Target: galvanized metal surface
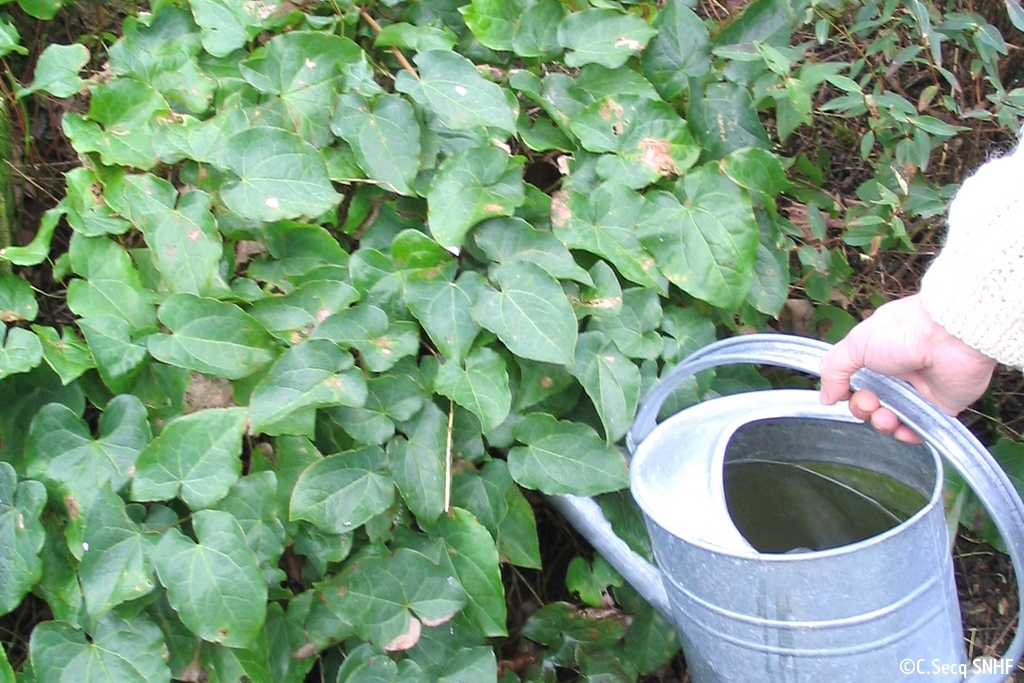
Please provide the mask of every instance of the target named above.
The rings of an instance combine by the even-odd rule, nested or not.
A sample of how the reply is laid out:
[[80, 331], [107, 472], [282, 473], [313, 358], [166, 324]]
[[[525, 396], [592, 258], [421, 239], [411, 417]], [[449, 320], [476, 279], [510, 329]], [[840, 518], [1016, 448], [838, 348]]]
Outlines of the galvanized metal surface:
[[[853, 387], [872, 389], [904, 422], [923, 435], [931, 449], [906, 447], [857, 423], [844, 407], [821, 407], [814, 392], [782, 390], [711, 399], [656, 425], [656, 416], [671, 391], [694, 373], [722, 365], [744, 363], [776, 365], [815, 375], [828, 345], [813, 340], [777, 335], [750, 335], [717, 342], [693, 354], [656, 385], [641, 407], [626, 442], [634, 457], [631, 469], [633, 493], [645, 513], [663, 580], [659, 591], [656, 570], [616, 538], [593, 500], [555, 496], [555, 505], [650, 603], [676, 623], [694, 683], [787, 683], [925, 680], [945, 683], [960, 680], [967, 665], [941, 500], [941, 468], [936, 452], [955, 467], [990, 512], [1005, 541], [1024, 595], [1024, 506], [1009, 480], [981, 444], [959, 423], [938, 411], [904, 383], [862, 369], [852, 380]], [[761, 448], [760, 457], [823, 459], [866, 467], [916, 488], [928, 501], [924, 508], [900, 526], [865, 541], [824, 551], [790, 555], [762, 554], [753, 549], [729, 518], [721, 482], [726, 446], [744, 425], [770, 425], [771, 433], [753, 437], [743, 448]], [[1004, 679], [1024, 650], [1024, 634], [1018, 632], [1000, 665], [968, 677], [972, 683], [995, 683]], [[801, 455], [800, 444], [818, 443]], [[759, 426], [741, 432], [758, 434]]]

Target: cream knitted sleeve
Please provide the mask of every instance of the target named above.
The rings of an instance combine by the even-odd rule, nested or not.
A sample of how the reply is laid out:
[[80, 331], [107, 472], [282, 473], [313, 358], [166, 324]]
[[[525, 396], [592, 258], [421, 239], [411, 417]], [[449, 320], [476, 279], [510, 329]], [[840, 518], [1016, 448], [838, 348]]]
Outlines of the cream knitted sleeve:
[[990, 161], [964, 182], [950, 206], [948, 219], [949, 227], [945, 245], [924, 276], [921, 287], [923, 305], [933, 319], [954, 336], [1001, 363], [1019, 368], [1024, 367], [1024, 143], [1010, 155]]

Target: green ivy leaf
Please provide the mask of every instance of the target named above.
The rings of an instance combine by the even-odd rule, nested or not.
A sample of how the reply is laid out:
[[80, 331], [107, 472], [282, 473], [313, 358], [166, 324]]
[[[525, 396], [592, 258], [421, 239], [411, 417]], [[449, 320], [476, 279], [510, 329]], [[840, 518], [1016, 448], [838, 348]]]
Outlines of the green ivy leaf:
[[503, 91], [499, 86], [484, 79], [469, 59], [448, 50], [427, 50], [416, 55], [413, 60], [419, 68], [420, 76], [419, 81], [404, 71], [399, 74], [395, 83], [396, 90], [412, 95], [416, 100], [433, 111], [445, 126], [454, 130], [464, 130], [480, 126], [496, 128], [510, 135], [515, 132], [515, 116]]
[[331, 126], [332, 130], [352, 146], [359, 165], [369, 178], [379, 181], [394, 192], [406, 195], [415, 194], [410, 186], [419, 169], [420, 143], [420, 130], [412, 106], [403, 98], [393, 95], [383, 94], [371, 102], [356, 94], [346, 94], [339, 97]]
[[39, 229], [29, 244], [22, 246], [9, 246], [0, 248], [0, 261], [6, 261], [19, 266], [33, 266], [42, 263], [48, 255], [53, 234], [62, 217], [65, 213], [65, 207], [63, 202], [56, 207], [45, 212], [41, 220]]
[[365, 402], [367, 393], [366, 383], [361, 372], [353, 369], [354, 361], [351, 355], [328, 340], [310, 340], [292, 347], [277, 360], [266, 376], [256, 387], [250, 399], [250, 432], [256, 435], [299, 411], [335, 405], [360, 406]]
[[452, 360], [440, 366], [434, 381], [434, 388], [438, 393], [451, 399], [477, 416], [485, 433], [497, 428], [508, 415], [511, 405], [511, 398], [505, 361], [500, 355], [490, 348], [477, 348], [466, 357], [464, 369]]
[[192, 0], [189, 5], [196, 22], [202, 30], [202, 43], [205, 50], [216, 57], [225, 57], [234, 51], [243, 47], [260, 32], [262, 19], [272, 15], [278, 4], [277, 0], [255, 0], [250, 3], [238, 3], [227, 0]]
[[498, 637], [507, 635], [506, 626], [507, 615], [498, 555], [494, 540], [483, 525], [478, 522], [470, 512], [459, 508], [453, 508], [450, 514], [442, 515], [430, 533], [432, 537], [441, 539], [447, 551], [442, 554], [442, 561], [448, 564], [468, 597], [463, 613], [484, 637]]
[[359, 560], [358, 567], [347, 578], [344, 594], [337, 602], [336, 610], [355, 625], [357, 634], [383, 648], [407, 630], [411, 612], [419, 619], [428, 624], [438, 625], [451, 619], [466, 603], [466, 593], [446, 567], [439, 565], [426, 556], [408, 548], [399, 548], [388, 557], [371, 557]]
[[16, 374], [25, 373], [36, 367], [42, 362], [43, 356], [42, 346], [36, 335], [29, 331], [22, 328], [8, 327], [0, 321], [0, 375], [0, 379]]
[[68, 285], [67, 299], [69, 308], [79, 317], [86, 318], [105, 316], [116, 316], [126, 321], [129, 331], [137, 331], [156, 327], [157, 321], [155, 309], [149, 292], [144, 286], [126, 250], [108, 237], [85, 237], [75, 234], [70, 241], [69, 252], [72, 270], [84, 279], [72, 279]]
[[90, 58], [88, 47], [77, 43], [67, 45], [49, 44], [39, 56], [34, 71], [34, 80], [30, 86], [16, 89], [16, 96], [20, 99], [32, 93], [44, 91], [58, 98], [69, 98], [78, 93], [86, 83], [78, 75]]
[[214, 80], [199, 68], [197, 57], [202, 48], [199, 30], [188, 11], [177, 6], [162, 7], [152, 18], [148, 26], [130, 16], [125, 18], [121, 32], [123, 37], [109, 48], [110, 71], [119, 76], [129, 75], [151, 84], [170, 101], [184, 106], [189, 112], [202, 113], [208, 109], [216, 88]]
[[440, 166], [432, 182], [428, 195], [428, 224], [431, 232], [439, 244], [457, 253], [469, 228], [488, 217], [511, 215], [524, 201], [524, 186], [521, 167], [522, 159], [510, 157], [501, 149], [489, 148], [471, 148], [460, 154], [448, 158]]
[[395, 434], [395, 422], [406, 422], [420, 412], [427, 398], [426, 392], [418, 379], [395, 368], [390, 373], [372, 376], [367, 380], [368, 392], [366, 403], [362, 408], [337, 408], [332, 411], [338, 413], [338, 421], [351, 436], [362, 443], [377, 445], [383, 444]]
[[600, 331], [589, 331], [580, 335], [576, 350], [575, 362], [572, 370], [593, 402], [603, 425], [607, 442], [616, 442], [623, 437], [630, 427], [639, 402], [641, 380], [639, 368], [631, 361]]
[[[156, 268], [160, 273], [167, 288], [172, 293], [186, 293], [198, 296], [212, 296], [225, 293], [227, 288], [218, 271], [223, 253], [223, 243], [211, 210], [213, 197], [199, 190], [187, 191], [179, 196], [172, 184], [149, 174], [142, 176], [125, 176], [119, 186], [121, 195], [117, 198], [126, 205], [123, 214], [131, 218], [142, 232]], [[108, 185], [108, 196], [113, 194]]]
[[305, 331], [311, 329], [331, 315], [345, 308], [355, 302], [359, 295], [353, 287], [345, 282], [333, 280], [316, 280], [305, 283], [283, 296], [268, 296], [255, 302], [247, 312], [266, 329], [278, 338], [295, 343]]
[[[22, 55], [26, 55], [29, 50], [20, 44], [20, 36], [16, 27], [11, 23], [7, 21], [0, 21], [0, 56], [5, 56], [13, 52]], [[3, 672], [3, 657], [2, 648], [0, 648], [0, 672]], [[13, 683], [13, 673], [12, 675], [11, 682]]]
[[458, 8], [476, 39], [483, 45], [494, 50], [507, 51], [512, 50], [514, 32], [521, 16], [526, 8], [525, 3], [520, 0], [472, 0], [471, 4]]
[[[132, 226], [131, 222], [115, 212], [110, 204], [109, 185], [117, 181], [112, 179], [107, 181], [106, 192], [93, 170], [85, 167], [79, 167], [65, 174], [67, 193], [59, 207], [65, 210], [68, 223], [76, 233], [88, 237], [95, 237], [105, 235], [118, 235], [126, 233]], [[118, 174], [115, 178], [123, 177]]]
[[382, 656], [378, 650], [368, 644], [364, 644], [347, 653], [344, 661], [338, 671], [336, 683], [426, 683], [429, 679], [415, 662], [403, 659], [398, 665], [390, 657]]
[[261, 115], [268, 124], [291, 130], [318, 149], [333, 141], [330, 128], [331, 112], [336, 92], [341, 91], [344, 76], [343, 67], [365, 62], [365, 54], [352, 40], [323, 32], [293, 31], [275, 36], [262, 48], [255, 50], [250, 58], [240, 63], [240, 70], [243, 77], [265, 96], [259, 104]]
[[91, 633], [91, 639], [83, 632], [66, 623], [50, 621], [40, 624], [33, 630], [29, 644], [30, 662], [38, 682], [75, 680], [82, 683], [170, 683], [171, 675], [166, 663], [167, 650], [161, 630], [146, 616], [137, 616], [128, 622], [110, 612], [101, 618]]
[[8, 274], [0, 276], [0, 322], [8, 323], [34, 320], [38, 312], [38, 306], [31, 285], [25, 280], [15, 275]]
[[650, 193], [637, 226], [639, 240], [654, 254], [660, 268], [672, 282], [688, 293], [720, 308], [731, 309], [737, 307], [745, 298], [750, 287], [758, 244], [758, 231], [749, 198], [743, 190], [716, 169], [716, 165], [709, 165], [689, 174], [676, 185], [677, 197], [665, 192]]
[[475, 244], [493, 261], [499, 263], [513, 263], [519, 261], [528, 261], [540, 266], [554, 278], [574, 280], [588, 286], [593, 284], [590, 274], [578, 265], [569, 250], [555, 237], [550, 233], [536, 229], [527, 222], [519, 218], [494, 218], [481, 223], [474, 232]]
[[328, 532], [343, 534], [351, 532], [391, 506], [394, 496], [394, 483], [386, 473], [387, 457], [379, 447], [368, 447], [360, 450], [327, 457], [317, 461], [305, 469], [297, 481], [291, 496], [289, 515], [290, 521], [305, 520]]
[[445, 454], [447, 439], [447, 417], [433, 402], [424, 403], [421, 411], [403, 428], [408, 438], [397, 437], [388, 444], [387, 454], [395, 483], [409, 508], [422, 524], [433, 524], [444, 510], [445, 470]]
[[572, 13], [558, 25], [557, 35], [559, 44], [568, 51], [565, 57], [566, 66], [577, 67], [593, 63], [600, 64], [610, 69], [621, 67], [632, 56], [640, 52], [658, 32], [635, 14], [625, 13], [610, 9], [588, 9]]
[[755, 260], [751, 285], [747, 295], [747, 300], [756, 310], [776, 318], [782, 309], [789, 294], [790, 280], [788, 250], [780, 247], [762, 229]]
[[483, 327], [492, 331], [516, 356], [563, 365], [569, 365], [574, 357], [577, 335], [577, 325], [575, 315], [558, 282], [538, 266], [527, 261], [498, 266], [494, 270], [494, 277], [501, 288], [501, 292], [488, 288], [482, 288], [472, 309], [473, 318]]
[[39, 518], [46, 503], [47, 494], [44, 486], [39, 482], [28, 480], [19, 483], [14, 469], [9, 463], [0, 461], [0, 572], [5, 578], [0, 584], [0, 615], [9, 613], [21, 603], [22, 599], [41, 577], [42, 563], [39, 556], [46, 539], [45, 531]]
[[619, 274], [631, 281], [641, 285], [654, 288], [662, 294], [667, 294], [667, 282], [659, 270], [654, 258], [641, 244], [637, 236], [636, 223], [644, 206], [644, 198], [624, 185], [616, 182], [609, 182], [601, 185], [588, 195], [573, 191], [569, 193], [567, 201], [563, 196], [553, 198], [552, 221], [554, 235], [570, 249], [581, 249], [602, 257], [615, 266]]
[[116, 606], [148, 594], [155, 586], [150, 556], [153, 542], [145, 538], [141, 529], [127, 514], [122, 500], [108, 486], [104, 485], [95, 490], [86, 518], [82, 557], [79, 572], [86, 608], [91, 617], [97, 618]]
[[419, 52], [430, 50], [450, 50], [458, 41], [453, 31], [447, 27], [441, 28], [429, 25], [414, 25], [403, 22], [397, 22], [383, 27], [382, 31], [375, 37], [374, 47], [394, 47]]
[[593, 429], [583, 424], [558, 420], [546, 414], [535, 413], [524, 417], [514, 429], [515, 440], [526, 445], [512, 448], [507, 456], [511, 476], [522, 486], [552, 495], [570, 494], [588, 496], [618, 490], [628, 486], [628, 474], [623, 457], [619, 451], [600, 437]]
[[614, 179], [632, 188], [641, 188], [667, 175], [682, 175], [696, 162], [701, 153], [686, 125], [669, 104], [642, 96], [623, 96], [617, 94], [605, 97], [589, 105], [570, 121], [570, 128], [577, 136], [585, 149], [595, 152], [612, 152], [616, 157], [603, 157], [598, 161], [597, 172], [599, 177], [605, 180]]
[[452, 504], [470, 510], [496, 540], [499, 554], [502, 559], [517, 566], [540, 569], [541, 562], [535, 517], [532, 508], [510, 475], [507, 464], [500, 460], [493, 460], [480, 471], [464, 470], [453, 477]]
[[168, 600], [183, 622], [192, 632], [205, 640], [229, 647], [247, 648], [262, 630], [267, 608], [267, 588], [255, 556], [246, 544], [244, 533], [236, 520], [229, 513], [216, 510], [202, 510], [192, 514], [192, 522], [198, 541], [194, 542], [176, 529], [166, 531], [152, 554], [160, 582], [166, 587]]
[[73, 497], [75, 509], [84, 511], [90, 508], [93, 498], [108, 482], [114, 491], [119, 491], [131, 478], [139, 453], [150, 443], [151, 436], [146, 407], [133, 395], [120, 395], [109, 401], [99, 419], [97, 438], [93, 438], [89, 425], [67, 406], [59, 403], [52, 403], [42, 408], [31, 421], [25, 446], [26, 473], [31, 477], [56, 484], [62, 495]]
[[132, 342], [129, 323], [122, 318], [110, 314], [78, 319], [78, 325], [84, 336], [97, 367], [98, 372], [105, 385], [113, 392], [125, 392], [129, 391], [142, 370], [147, 354], [146, 348], [140, 344]]
[[294, 133], [282, 129], [266, 127], [255, 127], [235, 133], [225, 142], [219, 164], [236, 175], [239, 179], [226, 182], [220, 194], [226, 206], [243, 217], [266, 221], [303, 217], [314, 219], [336, 206], [340, 199], [330, 181], [324, 159], [313, 146]]
[[484, 286], [482, 278], [474, 272], [463, 272], [456, 281], [451, 281], [450, 276], [451, 269], [423, 268], [403, 272], [404, 300], [410, 311], [420, 323], [444, 358], [458, 363], [464, 359], [481, 328], [471, 316], [471, 309], [475, 299], [475, 293]]
[[148, 349], [154, 358], [172, 365], [228, 379], [239, 379], [249, 375], [273, 360], [275, 353], [273, 341], [264, 328], [236, 305], [198, 297], [188, 294], [177, 294], [166, 299], [158, 311], [159, 320], [171, 330], [172, 334], [155, 334], [147, 338]]
[[711, 69], [710, 38], [707, 29], [699, 17], [689, 8], [684, 0], [671, 0], [664, 5], [651, 26], [659, 32], [648, 44], [641, 58], [642, 70], [664, 99], [672, 100], [688, 88], [688, 78], [700, 78]]
[[15, 683], [15, 674], [9, 663], [4, 647], [0, 644], [0, 683]]
[[662, 309], [657, 292], [644, 288], [626, 288], [622, 293], [623, 305], [618, 315], [593, 321], [589, 329], [602, 330], [626, 356], [633, 358], [654, 360], [661, 354], [663, 344], [661, 336], [656, 331], [662, 320]]
[[83, 414], [85, 403], [82, 387], [78, 382], [64, 387], [57, 375], [44, 365], [24, 374], [15, 375], [0, 382], [0, 405], [5, 406], [0, 412], [0, 461], [8, 462], [20, 468], [22, 464], [24, 446], [28, 431], [25, 427], [45, 404], [57, 402], [67, 405], [78, 414]]
[[702, 95], [694, 93], [690, 105], [688, 116], [691, 129], [707, 156], [713, 158], [722, 158], [734, 151], [748, 147], [770, 148], [772, 144], [757, 114], [750, 93], [743, 87], [732, 82], [710, 83]]
[[46, 601], [52, 612], [54, 619], [68, 622], [77, 627], [85, 621], [84, 601], [77, 571], [78, 562], [70, 552], [64, 530], [63, 520], [55, 516], [42, 519], [47, 538], [40, 554], [42, 562], [42, 575], [38, 584], [33, 588], [33, 592]]
[[329, 317], [310, 334], [310, 339], [326, 339], [344, 347], [355, 347], [360, 353], [366, 368], [374, 372], [385, 372], [403, 358], [417, 353], [420, 346], [418, 328], [414, 323], [404, 321], [390, 322], [385, 312], [374, 306], [358, 306], [354, 308], [344, 310]]
[[277, 499], [277, 476], [271, 471], [250, 473], [237, 481], [227, 495], [214, 508], [231, 514], [239, 524], [245, 536], [246, 543], [256, 556], [268, 585], [276, 585], [286, 577], [278, 565], [288, 537], [281, 519], [282, 511]]
[[116, 79], [96, 87], [93, 92], [87, 116], [69, 112], [63, 119], [63, 131], [79, 153], [98, 152], [103, 163], [109, 166], [123, 165], [146, 170], [158, 163], [153, 144], [158, 121], [169, 113], [167, 102], [152, 86], [133, 79]]
[[139, 454], [131, 491], [132, 499], [139, 501], [169, 500], [178, 496], [191, 508], [195, 510], [210, 506], [225, 497], [239, 477], [241, 469], [240, 457], [247, 420], [247, 409], [237, 408], [208, 409], [180, 417], [169, 422], [155, 439]]
[[733, 182], [752, 193], [756, 192], [768, 201], [773, 201], [775, 197], [791, 187], [780, 159], [766, 150], [754, 147], [737, 150], [723, 160], [722, 170]]
[[554, 59], [560, 55], [562, 48], [558, 41], [558, 27], [566, 16], [566, 10], [558, 0], [541, 0], [525, 9], [519, 18], [512, 37], [512, 49], [518, 56], [546, 60]]

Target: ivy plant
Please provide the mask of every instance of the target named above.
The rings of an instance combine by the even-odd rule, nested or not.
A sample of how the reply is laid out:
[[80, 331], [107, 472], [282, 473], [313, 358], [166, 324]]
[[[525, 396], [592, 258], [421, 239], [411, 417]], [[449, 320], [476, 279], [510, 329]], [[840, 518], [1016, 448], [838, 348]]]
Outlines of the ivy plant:
[[[726, 23], [699, 16], [686, 1], [564, 3], [557, 0], [402, 1], [158, 0], [127, 19], [96, 71], [84, 44], [50, 45], [17, 95], [81, 96], [86, 105], [63, 116], [63, 131], [83, 163], [66, 174], [66, 193], [28, 244], [0, 249], [0, 258], [22, 268], [51, 267], [75, 322], [59, 329], [37, 322], [36, 293], [18, 274], [0, 275], [0, 615], [16, 610], [30, 592], [47, 603], [52, 618], [35, 625], [16, 673], [0, 648], [0, 682], [154, 683], [169, 680], [298, 683], [318, 665], [318, 680], [417, 682], [554, 681], [558, 669], [573, 669], [588, 680], [632, 681], [665, 665], [679, 649], [673, 630], [600, 561], [575, 560], [567, 584], [591, 606], [543, 605], [521, 629], [539, 652], [517, 667], [495, 654], [509, 631], [502, 567], [543, 568], [530, 492], [598, 496], [614, 527], [648, 558], [650, 546], [627, 495], [627, 468], [618, 448], [646, 388], [688, 353], [726, 332], [763, 327], [781, 311], [794, 285], [825, 304], [850, 273], [843, 250], [824, 248], [826, 204], [811, 160], [786, 158], [780, 144], [816, 117], [887, 106], [868, 64], [815, 63], [793, 32], [808, 25], [826, 42], [843, 9], [826, 1], [758, 0]], [[886, 164], [925, 166], [929, 151], [960, 129], [894, 103], [871, 123]], [[860, 226], [892, 225], [941, 191], [899, 173], [874, 181], [880, 217], [859, 216]], [[982, 51], [987, 80], [1003, 49], [989, 25], [952, 16], [940, 36]], [[677, 402], [759, 380], [734, 373], [685, 388]], [[811, 235], [790, 221], [777, 203], [783, 194], [807, 203]], [[1016, 116], [1020, 93], [996, 89], [1000, 122]], [[848, 93], [815, 110], [811, 94], [831, 88]], [[908, 0], [904, 23], [920, 29], [928, 15]], [[43, 17], [60, 5], [20, 1]], [[940, 43], [907, 58], [936, 60]]]

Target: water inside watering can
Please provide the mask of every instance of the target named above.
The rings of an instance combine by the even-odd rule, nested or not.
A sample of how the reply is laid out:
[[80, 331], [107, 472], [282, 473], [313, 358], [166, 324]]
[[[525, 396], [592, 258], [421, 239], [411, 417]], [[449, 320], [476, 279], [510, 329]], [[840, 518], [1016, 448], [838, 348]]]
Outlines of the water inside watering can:
[[871, 471], [841, 464], [816, 462], [783, 462], [754, 459], [727, 462], [724, 471], [725, 494], [729, 512], [737, 528], [755, 549], [764, 553], [782, 553], [825, 550], [861, 541], [891, 529], [907, 519], [923, 507], [927, 501], [919, 492], [893, 479]]

